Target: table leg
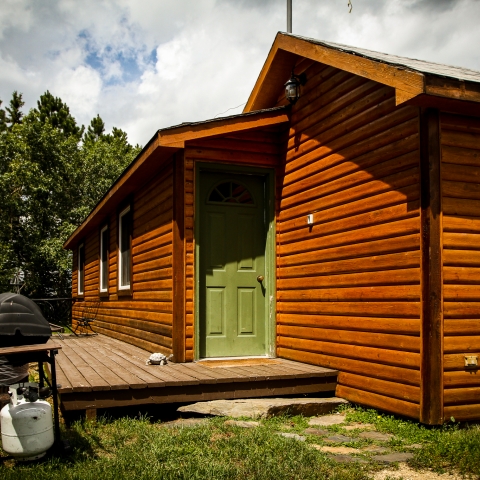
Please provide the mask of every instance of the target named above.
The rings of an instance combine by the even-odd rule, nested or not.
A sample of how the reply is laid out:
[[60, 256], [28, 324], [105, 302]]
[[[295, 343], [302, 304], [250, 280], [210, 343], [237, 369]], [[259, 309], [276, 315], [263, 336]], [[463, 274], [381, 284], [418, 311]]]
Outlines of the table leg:
[[39, 388], [43, 388], [44, 386], [44, 378], [45, 380], [43, 366], [43, 361], [39, 361], [38, 363], [39, 379]]
[[58, 396], [56, 375], [55, 355], [59, 352], [56, 350], [50, 350], [51, 377], [53, 398], [54, 416], [55, 442], [60, 443], [60, 434], [59, 415]]

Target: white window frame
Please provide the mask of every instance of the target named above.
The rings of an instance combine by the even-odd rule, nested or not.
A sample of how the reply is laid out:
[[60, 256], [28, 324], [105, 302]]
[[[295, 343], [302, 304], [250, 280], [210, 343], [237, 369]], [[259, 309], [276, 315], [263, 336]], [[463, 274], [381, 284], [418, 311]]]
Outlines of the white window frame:
[[[78, 245], [77, 254], [77, 291], [78, 295], [84, 295], [85, 284], [85, 246], [83, 242]], [[83, 248], [83, 266], [82, 263], [82, 258], [81, 251]], [[80, 280], [82, 276], [82, 281]]]
[[[108, 279], [109, 261], [109, 254], [108, 256], [109, 249], [107, 243], [107, 248], [106, 253], [107, 257], [103, 260], [104, 246], [104, 232], [108, 232], [108, 225], [105, 225], [100, 231], [100, 254], [99, 263], [100, 267], [99, 276], [99, 289], [102, 294], [108, 292], [109, 283]], [[105, 259], [106, 263], [107, 277], [106, 286], [103, 286], [102, 283], [104, 274], [103, 265]], [[107, 242], [108, 240], [108, 234], [107, 236]]]
[[[125, 208], [125, 209], [121, 211], [119, 215], [118, 232], [118, 268], [119, 266], [118, 275], [118, 290], [129, 290], [131, 287], [131, 271], [129, 277], [129, 284], [122, 284], [122, 273], [123, 269], [122, 254], [121, 255], [123, 246], [122, 241], [123, 217], [132, 210], [130, 205]], [[131, 250], [131, 245], [129, 245], [130, 253], [130, 261], [132, 253]]]

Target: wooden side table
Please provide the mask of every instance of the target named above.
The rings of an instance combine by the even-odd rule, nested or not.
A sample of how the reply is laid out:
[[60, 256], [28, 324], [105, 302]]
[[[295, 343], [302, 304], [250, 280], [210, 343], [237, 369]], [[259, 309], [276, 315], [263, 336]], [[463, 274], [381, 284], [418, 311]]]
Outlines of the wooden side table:
[[[46, 382], [51, 388], [53, 397], [54, 421], [55, 443], [60, 444], [59, 406], [58, 401], [58, 396], [56, 376], [55, 356], [62, 347], [50, 339], [47, 343], [43, 344], [19, 346], [0, 348], [0, 356], [9, 357], [11, 361], [19, 363], [31, 363], [38, 362], [39, 374], [39, 384], [40, 388], [44, 386]], [[50, 382], [45, 376], [43, 368], [43, 363], [49, 363], [51, 376]]]

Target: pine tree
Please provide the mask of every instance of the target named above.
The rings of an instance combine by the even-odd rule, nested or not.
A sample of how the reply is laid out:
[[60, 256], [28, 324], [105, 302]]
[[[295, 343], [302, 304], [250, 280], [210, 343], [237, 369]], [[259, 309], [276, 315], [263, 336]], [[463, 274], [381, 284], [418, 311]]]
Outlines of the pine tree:
[[97, 116], [92, 119], [85, 135], [85, 142], [95, 142], [99, 140], [104, 138], [105, 125], [98, 113]]
[[18, 93], [17, 91], [13, 91], [12, 98], [10, 101], [10, 106], [5, 109], [9, 114], [5, 121], [10, 124], [10, 128], [14, 125], [22, 123], [23, 113], [21, 110], [25, 103], [22, 98], [23, 95]]
[[[61, 247], [68, 237], [87, 215], [141, 149], [128, 144], [126, 133], [119, 129], [114, 128], [111, 134], [106, 135], [104, 123], [98, 115], [93, 119], [89, 129], [90, 135], [95, 141], [82, 141], [80, 136], [65, 133], [72, 122], [62, 123], [62, 119], [68, 118], [69, 112], [68, 107], [47, 92], [39, 102], [39, 109], [33, 109], [21, 119], [21, 123], [0, 136], [0, 292], [11, 289], [10, 280], [16, 272], [23, 271], [25, 283], [22, 292], [28, 296], [44, 297], [51, 296], [68, 296], [71, 289], [71, 255]], [[18, 109], [20, 110], [21, 96], [15, 91]], [[67, 116], [58, 115], [59, 111], [67, 112]]]
[[1, 108], [2, 103], [3, 103], [1, 99], [0, 102], [0, 133], [3, 132], [7, 129], [6, 120], [6, 114], [5, 110]]
[[74, 135], [80, 138], [83, 133], [83, 126], [79, 127], [73, 117], [70, 113], [69, 108], [59, 97], [55, 97], [47, 90], [40, 98], [37, 102], [37, 107], [36, 112], [40, 120], [44, 123], [49, 122], [53, 127], [62, 131], [67, 136]]

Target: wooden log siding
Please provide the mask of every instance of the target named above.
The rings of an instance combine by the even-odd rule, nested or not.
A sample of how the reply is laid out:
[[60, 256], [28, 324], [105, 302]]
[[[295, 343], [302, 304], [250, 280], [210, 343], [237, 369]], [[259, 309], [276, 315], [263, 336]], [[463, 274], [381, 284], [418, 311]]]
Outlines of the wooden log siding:
[[[418, 418], [420, 398], [420, 329], [421, 307], [420, 270], [420, 217], [419, 124], [418, 109], [411, 107], [395, 107], [395, 90], [333, 68], [314, 64], [306, 69], [308, 81], [297, 104], [293, 107], [285, 163], [278, 171], [277, 184], [277, 354], [281, 357], [341, 370], [336, 394], [352, 400]], [[309, 229], [305, 218], [313, 212], [315, 224]]]
[[[117, 265], [118, 259], [117, 234], [117, 211], [110, 212], [108, 225], [110, 230], [109, 271], [109, 294], [107, 298], [102, 297], [96, 320], [93, 325], [94, 330], [137, 346], [152, 352], [159, 351], [168, 354], [172, 352], [172, 302], [173, 298], [172, 263], [173, 179], [173, 167], [170, 161], [151, 181], [137, 190], [133, 198], [132, 262], [133, 266], [132, 296], [117, 296]], [[80, 300], [74, 306], [74, 316], [81, 315], [85, 301], [99, 300], [99, 231], [95, 230], [89, 233], [85, 239], [85, 290], [84, 301]], [[73, 260], [74, 264], [72, 283], [74, 296], [76, 295], [77, 275], [76, 260], [77, 254], [74, 249]]]
[[276, 126], [231, 133], [206, 139], [189, 141], [185, 148], [185, 219], [184, 223], [185, 233], [185, 309], [186, 323], [185, 361], [194, 361], [194, 300], [195, 296], [194, 285], [194, 253], [195, 249], [194, 234], [195, 162], [209, 162], [238, 165], [243, 165], [261, 167], [277, 167], [280, 161], [280, 153], [284, 142], [285, 134], [284, 127]]
[[452, 417], [459, 420], [479, 419], [480, 413], [480, 371], [469, 371], [464, 368], [464, 354], [480, 356], [480, 118], [443, 114], [440, 119], [441, 129], [442, 163], [443, 245], [444, 307], [444, 415], [446, 420]]

